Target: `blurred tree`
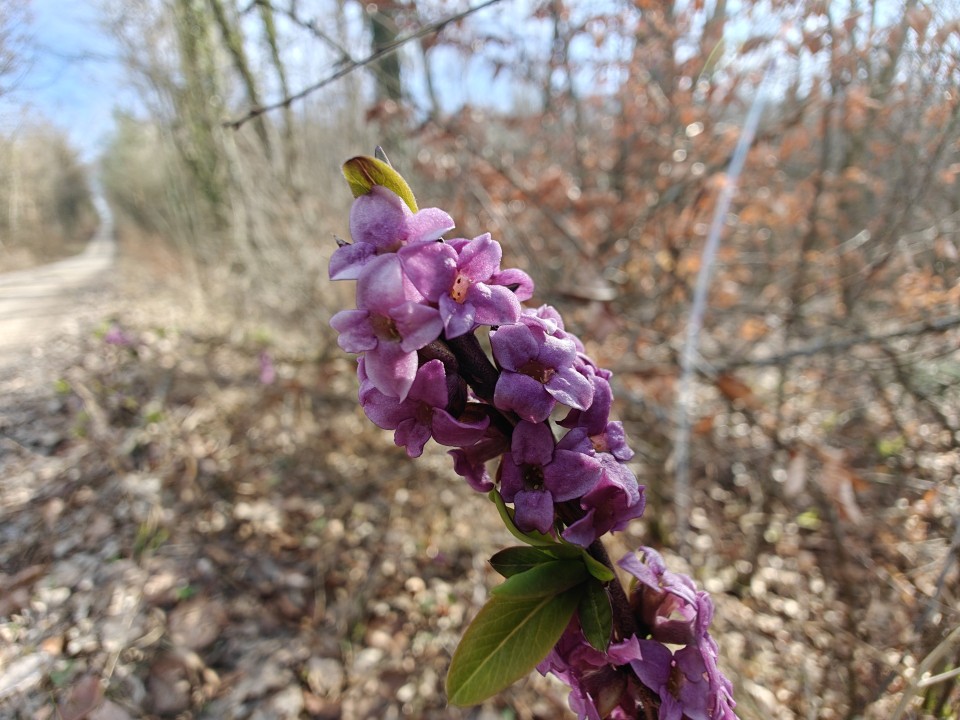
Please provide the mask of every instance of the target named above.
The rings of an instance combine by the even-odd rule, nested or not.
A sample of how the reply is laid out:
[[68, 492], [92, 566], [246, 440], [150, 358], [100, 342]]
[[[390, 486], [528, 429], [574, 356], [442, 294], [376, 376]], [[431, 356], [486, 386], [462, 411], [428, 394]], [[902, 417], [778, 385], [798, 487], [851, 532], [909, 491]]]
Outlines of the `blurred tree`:
[[[154, 112], [152, 122], [122, 125], [113, 148], [112, 192], [173, 233], [218, 276], [238, 287], [243, 309], [283, 308], [298, 319], [336, 292], [316, 284], [331, 244], [322, 218], [333, 215], [339, 161], [384, 139], [383, 126], [370, 127], [384, 105], [398, 106], [389, 123], [395, 164], [418, 170], [417, 195], [452, 212], [464, 237], [491, 230], [511, 255], [504, 263], [526, 267], [538, 280], [538, 300], [562, 305], [601, 362], [614, 369], [635, 428], [651, 503], [650, 536], [668, 541], [673, 521], [674, 403], [692, 294], [699, 272], [714, 272], [700, 344], [693, 456], [700, 484], [696, 501], [720, 519], [729, 507], [746, 508], [731, 591], [747, 593], [762, 557], [779, 551], [780, 519], [812, 514], [829, 521], [809, 547], [832, 571], [828, 591], [843, 597], [849, 612], [836, 622], [853, 640], [823, 649], [824, 670], [796, 703], [797, 715], [817, 715], [814, 700], [844, 683], [835, 714], [856, 716], [883, 690], [883, 664], [863, 648], [890, 648], [922, 654], [956, 613], [942, 612], [911, 640], [906, 625], [895, 641], [862, 622], [865, 607], [897, 601], [864, 568], [886, 563], [876, 528], [853, 524], [868, 501], [881, 514], [901, 503], [918, 503], [916, 487], [947, 488], [960, 452], [960, 380], [955, 353], [960, 322], [960, 163], [955, 162], [960, 136], [960, 25], [956, 3], [750, 1], [737, 4], [691, 2], [573, 3], [562, 0], [503, 5], [474, 22], [443, 22], [453, 11], [448, 2], [358, 4], [327, 1], [138, 0], [116, 16], [128, 40], [129, 62]], [[729, 213], [715, 267], [704, 266], [703, 249], [747, 110], [762, 86], [771, 95]], [[377, 57], [408, 37], [418, 41], [422, 63], [401, 63], [407, 46]], [[692, 559], [712, 574], [724, 553], [697, 551]], [[316, 78], [304, 91], [289, 88], [292, 78]], [[356, 72], [372, 57], [373, 78]], [[281, 132], [268, 107], [284, 112]], [[282, 133], [286, 150], [270, 153]], [[942, 533], [948, 518], [928, 521]]]
[[8, 92], [11, 85], [15, 83], [24, 57], [24, 42], [25, 38], [22, 30], [29, 8], [29, 1], [0, 5], [0, 96]]
[[[400, 8], [393, 0], [383, 0], [366, 5], [366, 10], [370, 24], [372, 39], [372, 52], [378, 53], [388, 49], [397, 42], [399, 34], [398, 16]], [[400, 101], [402, 97], [401, 67], [399, 54], [393, 51], [374, 63], [378, 101]]]
[[79, 252], [92, 234], [97, 222], [86, 168], [60, 131], [47, 124], [34, 122], [22, 126], [8, 137], [0, 136], [0, 268], [7, 269], [42, 263]]
[[[257, 80], [247, 57], [243, 35], [235, 9], [233, 7], [232, 17], [228, 17], [227, 11], [222, 0], [207, 0], [221, 34], [223, 42], [230, 55], [234, 69], [242, 80], [247, 100], [251, 106], [258, 107], [262, 104]], [[267, 157], [272, 153], [265, 117], [261, 116], [254, 119], [253, 123]], [[272, 26], [268, 23], [266, 27], [268, 34]], [[274, 52], [274, 58], [278, 57]]]
[[[694, 282], [703, 268], [703, 246], [744, 117], [764, 75], [772, 97], [740, 182], [742, 188], [726, 221], [700, 348], [695, 460], [697, 475], [726, 480], [723, 489], [758, 512], [739, 555], [748, 559], [743, 584], [772, 545], [769, 523], [776, 508], [813, 505], [822, 516], [855, 521], [864, 498], [888, 506], [904, 496], [902, 481], [883, 481], [886, 471], [943, 486], [951, 474], [918, 467], [915, 457], [883, 455], [882, 436], [903, 435], [916, 453], [947, 458], [960, 453], [960, 421], [950, 409], [960, 398], [954, 362], [936, 360], [956, 347], [960, 287], [955, 150], [960, 142], [960, 22], [945, 5], [862, 3], [850, 8], [829, 3], [747, 2], [732, 23], [725, 3], [637, 3], [603, 8], [546, 0], [534, 6], [521, 62], [504, 60], [504, 31], [486, 26], [444, 36], [443, 42], [474, 68], [485, 60], [491, 74], [535, 79], [530, 68], [542, 68], [540, 109], [525, 113], [472, 107], [424, 127], [420, 169], [437, 180], [428, 196], [455, 195], [446, 203], [466, 236], [490, 229], [539, 280], [539, 299], [576, 309], [582, 327], [635, 401], [628, 410], [641, 425], [648, 486], [655, 507], [650, 522], [671, 517], [675, 389]], [[855, 715], [876, 697], [867, 659], [853, 647], [835, 648], [837, 664], [846, 669], [846, 707]], [[857, 609], [869, 602], [868, 584], [837, 583], [850, 609], [844, 629], [866, 644], [883, 642], [866, 632]], [[781, 480], [803, 458], [802, 489], [785, 496]], [[931, 444], [906, 430], [919, 422], [935, 428], [939, 440]], [[856, 564], [840, 551], [842, 530], [829, 541], [843, 559], [843, 574]], [[942, 624], [918, 647], [931, 648]]]
[[177, 145], [209, 205], [216, 225], [221, 226], [226, 222], [227, 182], [222, 149], [218, 137], [223, 93], [212, 32], [213, 22], [204, 0], [175, 0], [173, 7], [174, 23], [182, 81], [174, 90], [174, 116], [184, 124], [185, 136]]
[[[333, 186], [339, 170], [330, 160], [329, 148], [363, 135], [365, 146], [372, 143], [362, 125], [339, 118], [339, 107], [357, 102], [351, 82], [330, 102], [314, 104], [309, 112], [297, 117], [287, 103], [278, 121], [262, 110], [265, 92], [287, 92], [291, 72], [283, 50], [290, 44], [282, 32], [306, 32], [312, 37], [334, 37], [298, 15], [299, 6], [252, 2], [240, 7], [231, 0], [138, 0], [126, 5], [103, 8], [109, 24], [125, 51], [125, 62], [151, 113], [149, 122], [128, 118], [121, 124], [104, 160], [109, 197], [126, 213], [120, 227], [138, 226], [152, 240], [158, 233], [194, 263], [206, 289], [225, 294], [250, 318], [262, 313], [300, 313], [305, 305], [318, 305], [316, 278], [324, 254], [316, 252], [317, 218], [326, 214], [327, 195], [305, 194], [303, 188]], [[228, 127], [229, 116], [242, 106], [257, 110], [249, 126], [238, 130]]]

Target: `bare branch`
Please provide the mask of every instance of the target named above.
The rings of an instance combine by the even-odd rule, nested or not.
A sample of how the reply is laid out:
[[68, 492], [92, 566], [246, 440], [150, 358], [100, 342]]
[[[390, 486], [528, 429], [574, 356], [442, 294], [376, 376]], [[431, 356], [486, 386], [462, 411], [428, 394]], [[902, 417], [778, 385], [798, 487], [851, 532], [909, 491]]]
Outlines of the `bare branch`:
[[358, 69], [392, 54], [408, 43], [439, 32], [449, 25], [459, 21], [479, 11], [496, 4], [502, 0], [487, 0], [481, 4], [438, 21], [431, 23], [362, 59], [349, 62], [325, 78], [277, 102], [263, 106], [253, 107], [243, 116], [223, 123], [225, 127], [237, 129], [247, 122], [268, 112], [286, 107]]
[[303, 28], [328, 45], [340, 55], [339, 63], [349, 63], [354, 62], [348, 51], [339, 43], [321, 28], [315, 20], [307, 20], [303, 19], [290, 9], [277, 8], [267, 0], [251, 0], [250, 4], [243, 12], [248, 12], [258, 6], [283, 15], [290, 21], [299, 27]]
[[879, 343], [893, 339], [943, 332], [960, 326], [960, 314], [918, 323], [883, 333], [872, 334], [866, 333], [836, 340], [825, 339], [778, 355], [756, 359], [744, 358], [736, 359], [714, 366], [718, 373], [744, 367], [759, 367], [775, 365], [800, 357], [812, 356], [818, 354], [845, 350], [855, 346]]
[[952, 650], [954, 645], [960, 640], [960, 626], [958, 626], [935, 648], [924, 658], [914, 672], [911, 680], [908, 681], [907, 687], [904, 691], [899, 704], [892, 716], [892, 720], [899, 720], [905, 713], [916, 694], [916, 690], [920, 687], [920, 682], [924, 680], [924, 676], [942, 659]]

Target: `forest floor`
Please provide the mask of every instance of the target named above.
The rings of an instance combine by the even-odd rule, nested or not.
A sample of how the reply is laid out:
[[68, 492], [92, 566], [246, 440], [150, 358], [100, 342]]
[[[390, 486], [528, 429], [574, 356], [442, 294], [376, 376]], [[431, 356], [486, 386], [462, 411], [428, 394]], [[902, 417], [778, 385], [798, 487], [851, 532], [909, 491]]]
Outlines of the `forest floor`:
[[[477, 709], [448, 708], [442, 691], [445, 672], [459, 637], [498, 579], [486, 559], [511, 542], [493, 507], [452, 473], [446, 455], [435, 446], [414, 462], [363, 417], [355, 400], [354, 362], [338, 353], [306, 349], [180, 310], [167, 295], [128, 280], [123, 270], [114, 281], [90, 288], [54, 335], [15, 356], [0, 380], [0, 718], [116, 720], [147, 717], [260, 718], [512, 718], [524, 720], [570, 717], [562, 685], [534, 674]], [[741, 556], [751, 511], [731, 484], [698, 484], [695, 547], [713, 558], [705, 583], [718, 603], [713, 632], [722, 649], [721, 667], [734, 680], [742, 718], [889, 718], [907, 684], [920, 634], [912, 622], [934, 591], [948, 551], [942, 502], [928, 495], [897, 506], [860, 507], [877, 520], [868, 528], [835, 522], [797, 522], [797, 509], [772, 507], [764, 550], [746, 562]], [[647, 522], [637, 522], [619, 540], [628, 548], [649, 542]], [[878, 552], [873, 541], [883, 533], [886, 551]], [[669, 564], [684, 570], [682, 562], [667, 552]], [[840, 531], [845, 558], [835, 551]]]

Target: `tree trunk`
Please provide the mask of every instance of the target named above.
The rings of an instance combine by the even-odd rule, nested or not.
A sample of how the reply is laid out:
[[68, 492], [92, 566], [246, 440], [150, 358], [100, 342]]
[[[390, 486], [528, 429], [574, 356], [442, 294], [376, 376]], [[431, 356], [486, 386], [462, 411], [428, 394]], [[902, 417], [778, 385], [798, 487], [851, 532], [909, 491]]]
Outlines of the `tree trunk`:
[[[372, 35], [372, 47], [374, 54], [389, 47], [395, 43], [398, 37], [398, 26], [396, 21], [397, 7], [389, 2], [382, 2], [375, 5], [369, 15], [369, 19]], [[402, 96], [401, 70], [399, 57], [397, 53], [392, 53], [377, 61], [374, 65], [376, 75], [377, 101], [382, 102], [388, 100], [398, 102]]]

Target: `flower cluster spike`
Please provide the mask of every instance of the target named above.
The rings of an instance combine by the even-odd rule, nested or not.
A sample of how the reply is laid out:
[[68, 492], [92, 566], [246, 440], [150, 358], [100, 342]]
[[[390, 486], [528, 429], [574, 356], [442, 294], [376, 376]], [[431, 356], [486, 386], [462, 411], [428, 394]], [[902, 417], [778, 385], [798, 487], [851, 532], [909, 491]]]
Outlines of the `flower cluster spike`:
[[[538, 548], [520, 556], [532, 566], [563, 567], [581, 552], [591, 573], [581, 569], [571, 574], [583, 587], [557, 586], [558, 597], [579, 599], [579, 611], [561, 617], [556, 645], [537, 666], [541, 673], [552, 673], [571, 686], [570, 706], [582, 718], [735, 719], [731, 684], [717, 668], [717, 646], [708, 631], [714, 605], [690, 578], [668, 571], [659, 553], [647, 547], [620, 560], [620, 568], [635, 579], [625, 592], [609, 567], [600, 537], [621, 530], [645, 511], [644, 491], [627, 463], [633, 457], [622, 424], [609, 418], [613, 400], [610, 372], [596, 365], [553, 306], [523, 307], [535, 295], [532, 279], [520, 269], [501, 269], [502, 247], [487, 232], [475, 238], [442, 238], [455, 228], [451, 216], [437, 208], [419, 209], [406, 182], [384, 161], [359, 156], [343, 166], [355, 198], [349, 221], [353, 243], [340, 242], [329, 263], [331, 280], [356, 279], [356, 308], [340, 311], [330, 320], [343, 350], [358, 354], [359, 401], [366, 415], [377, 426], [394, 431], [395, 443], [416, 458], [430, 439], [449, 447], [454, 469], [473, 489], [494, 496], [511, 532]], [[524, 588], [513, 608], [538, 591], [527, 579], [512, 578], [501, 605]], [[489, 334], [490, 358], [476, 334], [485, 329]], [[605, 611], [596, 612], [598, 592]], [[597, 621], [606, 613], [612, 624]]]

